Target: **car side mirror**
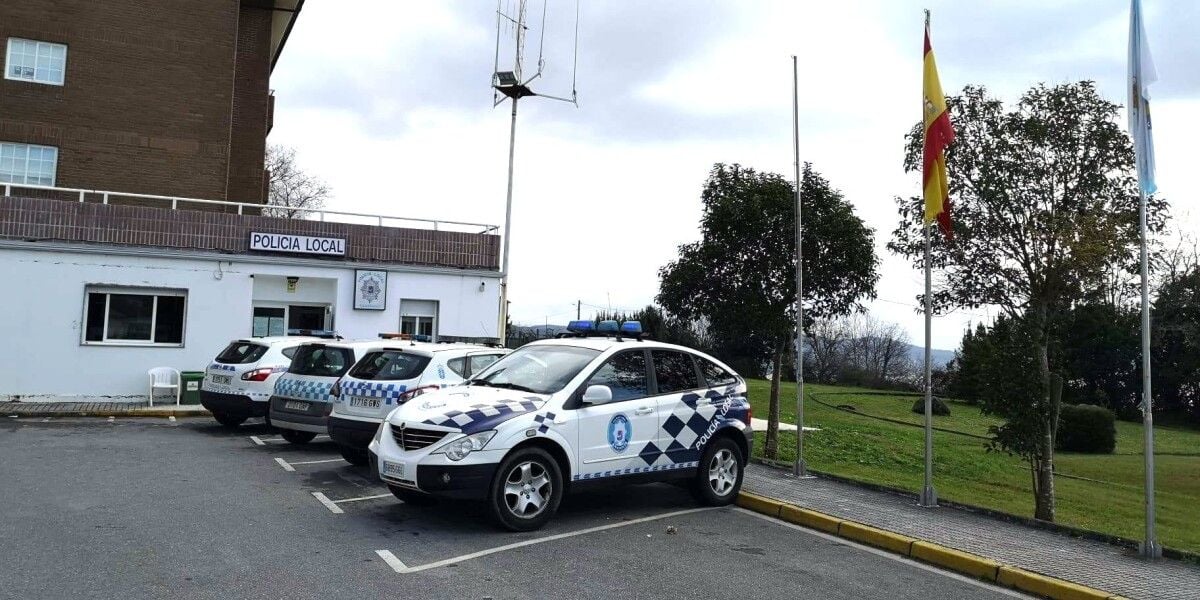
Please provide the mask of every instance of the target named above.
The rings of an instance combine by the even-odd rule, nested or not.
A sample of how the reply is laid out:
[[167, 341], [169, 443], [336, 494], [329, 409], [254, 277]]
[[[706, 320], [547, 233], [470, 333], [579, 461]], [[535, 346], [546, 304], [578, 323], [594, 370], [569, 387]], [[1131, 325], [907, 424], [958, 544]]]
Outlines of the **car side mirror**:
[[612, 391], [608, 386], [602, 385], [591, 385], [585, 391], [581, 399], [582, 403], [586, 405], [601, 404], [612, 401]]

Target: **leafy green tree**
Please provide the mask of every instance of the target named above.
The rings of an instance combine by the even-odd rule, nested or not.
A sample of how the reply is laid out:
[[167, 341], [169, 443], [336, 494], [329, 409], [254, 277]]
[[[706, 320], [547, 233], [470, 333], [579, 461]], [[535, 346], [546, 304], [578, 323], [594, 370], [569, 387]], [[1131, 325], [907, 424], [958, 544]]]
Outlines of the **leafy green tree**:
[[1162, 286], [1153, 305], [1152, 387], [1156, 408], [1200, 423], [1200, 265], [1194, 265], [1191, 270], [1173, 277]]
[[[1052, 522], [1055, 514], [1053, 464], [1058, 410], [1051, 393], [1051, 374], [1063, 368], [1051, 359], [1052, 327], [1063, 311], [1101, 285], [1113, 265], [1132, 266], [1139, 238], [1133, 147], [1120, 125], [1121, 107], [1100, 97], [1091, 81], [1049, 86], [1036, 84], [1010, 110], [980, 87], [966, 86], [961, 96], [948, 98], [957, 140], [947, 151], [954, 241], [935, 234], [931, 262], [943, 279], [932, 299], [937, 311], [993, 305], [1002, 310], [1020, 333], [1006, 349], [1013, 364], [1028, 358], [1030, 370], [1011, 370], [1015, 374], [1033, 374], [1034, 393], [1013, 391], [1004, 401], [983, 401], [984, 410], [1008, 419], [1007, 429], [1020, 430], [1017, 438], [1001, 436], [996, 439], [1006, 447], [1029, 457], [1034, 474], [1035, 517]], [[888, 248], [923, 266], [923, 204], [921, 198], [897, 199], [901, 219]], [[922, 169], [922, 132], [919, 124], [907, 135], [905, 166], [910, 172]], [[1160, 230], [1165, 217], [1164, 202], [1152, 197], [1149, 210], [1151, 230]]]
[[[794, 337], [795, 258], [795, 188], [783, 176], [734, 165], [715, 164], [702, 191], [701, 240], [680, 246], [678, 258], [660, 269], [661, 285], [657, 304], [686, 322], [704, 321], [715, 344], [715, 354], [748, 376], [762, 374], [764, 365], [770, 364], [771, 388], [768, 431], [764, 451], [768, 457], [776, 456], [778, 436], [779, 386], [783, 355]], [[801, 198], [804, 214], [803, 247], [806, 320], [846, 314], [855, 309], [863, 298], [874, 298], [878, 260], [873, 251], [873, 233], [854, 212], [852, 205], [807, 163], [803, 167]]]

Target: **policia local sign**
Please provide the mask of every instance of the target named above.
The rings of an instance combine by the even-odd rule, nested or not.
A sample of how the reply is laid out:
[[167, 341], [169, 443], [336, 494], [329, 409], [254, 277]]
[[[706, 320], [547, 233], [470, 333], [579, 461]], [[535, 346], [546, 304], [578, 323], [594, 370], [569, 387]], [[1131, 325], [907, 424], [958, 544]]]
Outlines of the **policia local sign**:
[[342, 238], [329, 238], [270, 233], [251, 232], [249, 249], [253, 250], [274, 252], [344, 256], [345, 252], [346, 240]]

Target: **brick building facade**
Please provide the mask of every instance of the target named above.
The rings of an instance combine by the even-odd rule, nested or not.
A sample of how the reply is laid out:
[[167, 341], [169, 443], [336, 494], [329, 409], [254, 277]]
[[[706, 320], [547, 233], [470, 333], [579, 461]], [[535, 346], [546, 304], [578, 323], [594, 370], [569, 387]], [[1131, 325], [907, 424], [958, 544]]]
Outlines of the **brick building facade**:
[[5, 76], [0, 81], [0, 143], [8, 154], [0, 156], [0, 181], [20, 184], [22, 155], [13, 163], [11, 153], [39, 147], [50, 148], [54, 186], [258, 203], [265, 202], [264, 152], [273, 104], [269, 82], [270, 73], [302, 4], [302, 0], [197, 0], [193, 1], [129, 0], [24, 0], [0, 3], [0, 42], [5, 53]]

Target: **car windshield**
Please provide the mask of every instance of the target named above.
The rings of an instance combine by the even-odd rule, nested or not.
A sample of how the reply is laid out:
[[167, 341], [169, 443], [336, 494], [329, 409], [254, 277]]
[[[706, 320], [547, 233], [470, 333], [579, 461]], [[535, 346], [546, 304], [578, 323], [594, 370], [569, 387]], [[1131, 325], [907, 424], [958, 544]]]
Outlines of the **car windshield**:
[[350, 370], [349, 375], [354, 378], [368, 380], [407, 380], [419, 377], [431, 360], [431, 357], [407, 353], [397, 350], [386, 350], [369, 353]]
[[581, 347], [554, 345], [534, 345], [521, 348], [505, 356], [470, 380], [470, 385], [476, 385], [507, 388], [541, 394], [550, 394], [560, 391], [585, 367], [599, 355], [600, 351]]
[[290, 374], [329, 377], [340, 377], [347, 371], [354, 362], [353, 353], [349, 348], [318, 345], [303, 345], [297, 352], [293, 358], [288, 370]]

